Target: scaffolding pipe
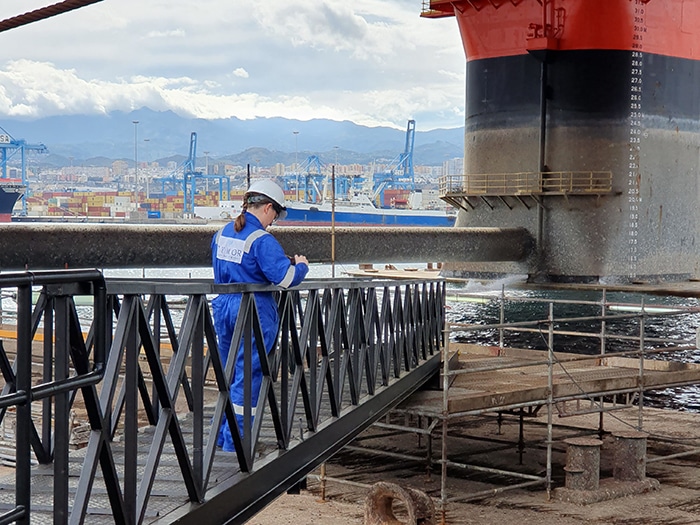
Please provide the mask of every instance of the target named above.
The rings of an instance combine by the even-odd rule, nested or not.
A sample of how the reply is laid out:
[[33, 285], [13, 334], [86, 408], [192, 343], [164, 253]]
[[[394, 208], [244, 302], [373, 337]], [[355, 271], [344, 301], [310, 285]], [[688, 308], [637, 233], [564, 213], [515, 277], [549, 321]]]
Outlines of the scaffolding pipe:
[[448, 499], [448, 502], [464, 502], [476, 500], [506, 492], [507, 491], [539, 485], [547, 481], [542, 477], [540, 480], [525, 482], [518, 484], [486, 490], [469, 494], [468, 496], [458, 496]]
[[547, 443], [546, 466], [546, 481], [547, 499], [551, 501], [552, 462], [553, 417], [553, 383], [554, 353], [554, 332], [553, 328], [554, 324], [553, 309], [554, 305], [550, 302], [549, 315], [548, 358], [548, 392], [547, 415]]
[[639, 318], [639, 375], [638, 422], [637, 430], [641, 431], [643, 427], [643, 415], [644, 393], [644, 372], [645, 336], [644, 329], [645, 331], [645, 319], [646, 317], [644, 307], [644, 299], [642, 299], [641, 306], [641, 314]]
[[446, 328], [446, 332], [444, 336], [442, 379], [442, 405], [441, 418], [442, 422], [441, 429], [442, 434], [441, 445], [441, 493], [440, 502], [441, 524], [446, 525], [447, 505], [447, 447], [448, 426], [449, 412], [449, 401], [448, 399], [450, 383], [449, 378], [450, 346], [450, 339], [451, 325], [445, 322]]

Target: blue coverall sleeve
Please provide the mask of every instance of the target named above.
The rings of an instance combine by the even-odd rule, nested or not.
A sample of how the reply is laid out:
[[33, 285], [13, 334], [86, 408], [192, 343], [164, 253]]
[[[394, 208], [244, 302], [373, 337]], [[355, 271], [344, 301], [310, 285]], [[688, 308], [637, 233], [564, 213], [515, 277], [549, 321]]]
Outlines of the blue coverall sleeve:
[[300, 284], [306, 276], [308, 272], [308, 267], [306, 264], [292, 265], [278, 241], [271, 235], [264, 235], [253, 244], [253, 249], [257, 252], [256, 257], [259, 262], [260, 268], [270, 282], [277, 286], [288, 288]]

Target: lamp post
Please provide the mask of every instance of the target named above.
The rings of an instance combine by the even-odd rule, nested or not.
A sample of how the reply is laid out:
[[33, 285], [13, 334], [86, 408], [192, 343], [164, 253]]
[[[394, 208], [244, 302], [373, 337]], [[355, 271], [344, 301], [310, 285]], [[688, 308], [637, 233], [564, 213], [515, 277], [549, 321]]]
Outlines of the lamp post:
[[144, 155], [148, 170], [147, 171], [145, 175], [145, 179], [146, 197], [147, 199], [150, 198], [149, 184], [150, 166], [148, 166], [148, 152], [147, 147], [150, 140], [151, 139], [145, 138], [144, 141], [145, 145], [144, 150], [145, 148], [145, 153]]
[[137, 120], [131, 121], [134, 125], [134, 156], [135, 164], [134, 179], [134, 183], [136, 198], [138, 198], [138, 141], [137, 143], [138, 137], [138, 127], [139, 121]]
[[204, 151], [205, 159], [205, 173], [204, 171], [205, 179], [205, 193], [209, 193], [208, 184], [208, 174], [209, 176], [208, 169], [209, 171], [208, 164], [208, 159], [209, 151]]
[[331, 262], [332, 278], [335, 278], [335, 210], [335, 173], [336, 165], [333, 164], [331, 174]]
[[296, 196], [295, 200], [299, 201], [299, 184], [298, 161], [298, 157], [297, 159], [298, 151], [298, 137], [299, 131], [295, 130], [293, 132], [295, 139], [295, 158], [294, 171], [296, 175], [296, 186], [295, 190], [296, 192]]

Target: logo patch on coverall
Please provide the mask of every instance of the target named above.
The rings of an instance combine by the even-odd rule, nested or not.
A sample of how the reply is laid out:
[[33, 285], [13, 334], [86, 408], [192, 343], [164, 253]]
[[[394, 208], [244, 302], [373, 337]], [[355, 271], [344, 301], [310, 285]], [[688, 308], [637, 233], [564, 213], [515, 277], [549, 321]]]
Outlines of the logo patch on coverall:
[[237, 263], [241, 263], [242, 258], [245, 250], [245, 240], [237, 239], [221, 236], [218, 240], [217, 247], [217, 259]]

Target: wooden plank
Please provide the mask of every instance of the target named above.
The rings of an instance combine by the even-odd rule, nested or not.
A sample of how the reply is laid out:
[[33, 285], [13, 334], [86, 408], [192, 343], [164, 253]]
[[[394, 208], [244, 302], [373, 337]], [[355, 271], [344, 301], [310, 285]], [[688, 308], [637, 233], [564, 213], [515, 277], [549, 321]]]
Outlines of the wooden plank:
[[[542, 363], [547, 360], [547, 352], [535, 350], [506, 348], [466, 344], [450, 344], [450, 350], [458, 350], [460, 368], [463, 373], [457, 376], [449, 390], [448, 399], [448, 414], [504, 410], [513, 406], [533, 406], [545, 404], [548, 399], [548, 366]], [[556, 352], [556, 358], [562, 361], [555, 364], [552, 380], [552, 390], [554, 401], [571, 398], [586, 399], [622, 391], [635, 391], [640, 388], [639, 359], [610, 356], [583, 356]], [[645, 390], [664, 388], [700, 382], [700, 364], [645, 359], [642, 386]], [[443, 404], [443, 393], [439, 391], [423, 391], [415, 394], [401, 406], [415, 413], [440, 417]], [[491, 370], [468, 371], [489, 368]]]

